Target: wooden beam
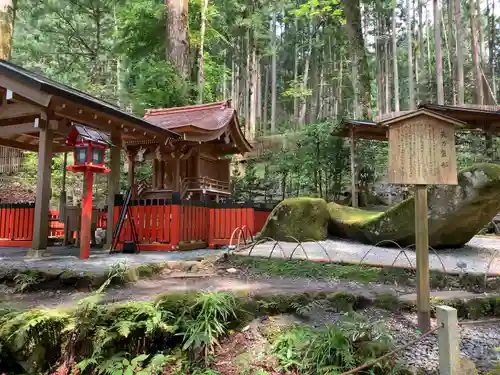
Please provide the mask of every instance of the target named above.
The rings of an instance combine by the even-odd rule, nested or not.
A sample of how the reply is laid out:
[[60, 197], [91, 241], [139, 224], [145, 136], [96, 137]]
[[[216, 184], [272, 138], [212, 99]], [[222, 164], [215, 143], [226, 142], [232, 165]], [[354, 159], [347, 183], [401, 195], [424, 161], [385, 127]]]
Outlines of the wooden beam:
[[0, 86], [10, 90], [15, 93], [31, 101], [44, 107], [48, 107], [53, 96], [42, 91], [29, 86], [22, 83], [4, 75], [0, 73]]
[[0, 132], [2, 136], [3, 137], [7, 137], [13, 135], [27, 133], [36, 133], [40, 131], [40, 128], [36, 128], [34, 127], [34, 123], [25, 123], [21, 124], [5, 126], [0, 127]]
[[32, 105], [25, 103], [14, 103], [12, 104], [3, 104], [0, 108], [0, 119], [6, 119], [22, 117], [33, 116], [40, 116], [42, 110]]
[[15, 148], [23, 150], [31, 151], [36, 152], [38, 151], [38, 147], [37, 145], [29, 144], [11, 140], [0, 138], [0, 146], [3, 146]]

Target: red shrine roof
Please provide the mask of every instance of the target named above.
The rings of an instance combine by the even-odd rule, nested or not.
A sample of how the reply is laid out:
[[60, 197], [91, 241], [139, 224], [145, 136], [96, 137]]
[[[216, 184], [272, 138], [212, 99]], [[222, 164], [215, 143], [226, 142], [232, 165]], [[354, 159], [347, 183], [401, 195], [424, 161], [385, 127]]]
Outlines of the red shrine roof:
[[190, 141], [205, 142], [220, 139], [227, 140], [228, 135], [240, 153], [249, 152], [252, 148], [242, 132], [240, 128], [237, 113], [231, 106], [230, 101], [223, 101], [214, 103], [162, 109], [148, 109], [145, 114], [144, 119], [162, 129], [173, 131], [184, 136], [184, 139]]

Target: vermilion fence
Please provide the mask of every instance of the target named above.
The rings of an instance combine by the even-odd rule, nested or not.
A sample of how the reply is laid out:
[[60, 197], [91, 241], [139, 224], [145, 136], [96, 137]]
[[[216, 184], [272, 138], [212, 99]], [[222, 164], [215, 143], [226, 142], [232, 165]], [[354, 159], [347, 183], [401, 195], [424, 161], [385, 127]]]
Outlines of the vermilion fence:
[[[235, 243], [239, 234], [236, 228], [242, 228], [245, 236], [254, 235], [261, 230], [270, 213], [270, 209], [254, 208], [250, 205], [227, 203], [218, 204], [211, 202], [158, 200], [151, 200], [131, 201], [130, 210], [140, 245], [140, 250], [156, 250], [161, 251], [177, 249], [187, 244], [193, 244], [190, 248], [207, 246], [214, 247], [229, 244], [233, 234]], [[34, 204], [10, 204], [0, 206], [0, 246], [30, 246], [33, 236]], [[55, 210], [49, 210], [49, 237], [63, 238], [64, 234], [64, 224], [59, 221], [59, 212]], [[119, 244], [133, 239], [130, 222], [127, 216], [120, 235]], [[107, 228], [107, 213], [103, 211], [97, 213], [97, 228]], [[116, 228], [121, 206], [117, 205], [114, 209], [114, 220], [113, 227]]]

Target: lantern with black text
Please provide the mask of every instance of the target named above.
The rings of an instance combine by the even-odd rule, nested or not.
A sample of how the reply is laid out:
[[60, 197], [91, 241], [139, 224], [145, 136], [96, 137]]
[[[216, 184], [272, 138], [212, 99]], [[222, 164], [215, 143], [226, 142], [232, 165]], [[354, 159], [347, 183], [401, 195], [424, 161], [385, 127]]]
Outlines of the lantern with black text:
[[88, 259], [90, 255], [91, 233], [92, 207], [92, 190], [94, 173], [107, 173], [111, 171], [104, 166], [105, 153], [109, 146], [108, 135], [81, 125], [74, 125], [67, 138], [66, 144], [73, 146], [74, 150], [74, 163], [66, 168], [72, 172], [82, 172], [84, 175], [84, 186], [82, 198], [81, 224], [80, 235], [80, 259]]

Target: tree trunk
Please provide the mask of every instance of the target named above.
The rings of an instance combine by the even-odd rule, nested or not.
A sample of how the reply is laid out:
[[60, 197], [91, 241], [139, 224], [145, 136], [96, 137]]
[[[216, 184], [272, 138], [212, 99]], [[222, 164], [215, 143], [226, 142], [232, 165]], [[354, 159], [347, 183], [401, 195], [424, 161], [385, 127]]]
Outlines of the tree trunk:
[[489, 63], [490, 75], [492, 83], [492, 89], [494, 101], [496, 104], [497, 100], [497, 91], [495, 69], [496, 62], [494, 56], [495, 50], [496, 34], [495, 1], [496, 0], [492, 0], [491, 8], [489, 11], [490, 15], [489, 20], [489, 28], [490, 32], [489, 45]]
[[453, 71], [451, 63], [451, 47], [449, 42], [448, 39], [446, 27], [444, 21], [444, 17], [442, 11], [441, 13], [441, 22], [444, 38], [444, 46], [446, 53], [446, 58], [448, 66], [448, 72], [450, 79], [450, 80], [452, 87], [452, 97], [453, 95]]
[[424, 98], [423, 92], [425, 92], [425, 90], [421, 83], [425, 82], [424, 77], [425, 68], [424, 70], [425, 62], [424, 48], [423, 33], [423, 0], [418, 0], [418, 47], [419, 52], [418, 55], [418, 59], [419, 61], [417, 70], [418, 70], [419, 83], [418, 81], [417, 85], [418, 97], [419, 102], [423, 102]]
[[391, 112], [390, 90], [389, 67], [389, 46], [388, 37], [389, 36], [385, 35], [384, 56], [384, 65], [385, 63], [384, 72], [384, 76], [385, 90], [384, 88], [385, 96], [385, 110], [386, 114]]
[[208, 7], [208, 0], [203, 0], [202, 3], [201, 14], [200, 37], [200, 43], [198, 63], [198, 103], [201, 104], [203, 103], [204, 79], [204, 42], [206, 23], [206, 15]]
[[256, 124], [257, 102], [257, 89], [258, 73], [257, 69], [258, 66], [256, 50], [255, 40], [252, 40], [251, 49], [251, 56], [250, 79], [249, 81], [250, 83], [249, 89], [250, 93], [250, 97], [249, 120], [249, 135], [251, 140], [255, 139], [256, 135]]
[[0, 59], [9, 60], [11, 55], [12, 43], [14, 29], [16, 0], [0, 0]]
[[456, 65], [457, 87], [457, 102], [459, 106], [464, 104], [465, 91], [464, 86], [464, 67], [463, 44], [463, 30], [461, 22], [461, 0], [454, 0], [455, 23], [456, 47]]
[[[299, 45], [298, 30], [299, 32], [298, 23], [298, 16], [295, 16], [294, 25], [295, 41], [294, 52], [294, 73], [293, 80], [296, 86], [298, 83], [298, 77], [299, 55]], [[299, 118], [299, 101], [297, 96], [295, 94], [293, 101], [293, 115], [295, 124]]]
[[440, 23], [441, 19], [439, 5], [437, 0], [433, 0], [434, 27], [435, 35], [435, 39], [436, 71], [437, 95], [437, 100], [438, 104], [444, 104], [444, 98], [443, 75], [442, 57], [441, 44], [441, 36]]
[[265, 135], [269, 132], [268, 116], [269, 100], [269, 90], [270, 74], [270, 70], [268, 65], [265, 65], [264, 69], [265, 69], [264, 85], [263, 104], [263, 117], [262, 121]]
[[457, 105], [457, 88], [455, 62], [451, 57], [456, 55], [456, 45], [454, 33], [453, 20], [454, 0], [447, 0], [447, 6], [448, 28], [448, 36], [449, 34], [448, 43], [448, 58], [450, 66], [450, 76], [452, 91], [452, 101], [453, 105]]
[[[372, 115], [371, 104], [371, 81], [369, 71], [368, 62], [365, 49], [363, 36], [361, 28], [360, 0], [344, 0], [344, 12], [346, 20], [347, 31], [350, 38], [353, 61], [353, 79], [355, 72], [356, 76], [354, 84], [357, 86], [356, 94], [362, 90], [361, 102], [364, 116], [366, 118], [371, 119]], [[361, 80], [358, 80], [357, 74]]]
[[251, 81], [252, 80], [251, 73], [251, 53], [250, 30], [251, 29], [247, 28], [246, 35], [246, 55], [247, 59], [246, 60], [245, 81], [244, 102], [244, 109], [245, 133], [248, 138], [250, 135], [250, 126], [249, 128], [250, 120], [250, 105]]
[[187, 78], [189, 74], [189, 44], [188, 21], [188, 6], [189, 0], [165, 0], [167, 8], [166, 37], [166, 57], [172, 61], [179, 73], [183, 78]]
[[[271, 133], [276, 133], [276, 110], [277, 88], [277, 55], [276, 32], [276, 22], [277, 24], [276, 16], [276, 12], [272, 12], [272, 25], [271, 42], [272, 48], [271, 75], [271, 123], [270, 127], [271, 129]], [[297, 54], [294, 59], [297, 60]]]
[[[313, 21], [311, 17], [309, 24], [308, 47], [307, 53], [305, 59], [305, 63], [304, 68], [303, 77], [301, 88], [302, 93], [306, 92], [308, 84], [309, 70], [310, 63], [312, 51], [312, 39], [313, 25], [312, 23]], [[299, 123], [302, 127], [305, 123], [306, 118], [307, 102], [307, 97], [304, 95], [301, 99], [301, 106], [299, 116]]]
[[394, 93], [395, 111], [398, 112], [400, 111], [399, 86], [398, 63], [397, 48], [397, 44], [396, 21], [396, 7], [397, 3], [396, 0], [393, 0], [392, 26], [392, 43], [393, 49], [392, 47], [393, 59], [393, 79]]
[[407, 9], [408, 13], [407, 18], [407, 33], [408, 55], [408, 70], [409, 92], [409, 109], [414, 111], [415, 107], [415, 86], [414, 82], [413, 61], [413, 56], [412, 33], [412, 20], [411, 5], [411, 1], [407, 0]]
[[476, 104], [484, 104], [482, 73], [481, 72], [479, 50], [479, 40], [477, 27], [478, 23], [476, 19], [476, 8], [474, 0], [470, 0], [469, 4], [470, 16], [470, 20], [472, 40], [472, 52], [475, 81]]

